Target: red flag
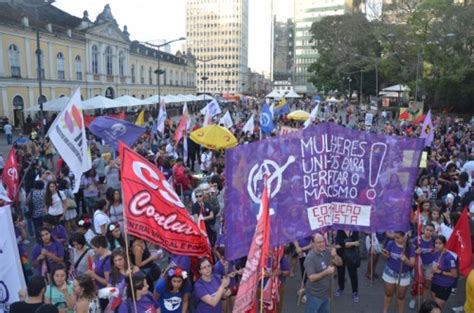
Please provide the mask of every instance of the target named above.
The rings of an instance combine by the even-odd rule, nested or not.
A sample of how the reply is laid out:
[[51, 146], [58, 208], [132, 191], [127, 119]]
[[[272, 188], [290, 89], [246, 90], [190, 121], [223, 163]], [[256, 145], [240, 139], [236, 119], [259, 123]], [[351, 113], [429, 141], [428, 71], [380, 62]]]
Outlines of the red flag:
[[87, 261], [88, 270], [94, 271], [94, 263], [91, 256], [89, 254]]
[[[273, 276], [268, 279], [264, 288], [263, 293], [263, 299], [265, 307], [265, 313], [276, 313], [278, 308], [278, 303], [280, 302], [280, 298], [279, 289], [281, 284], [279, 276]], [[273, 248], [273, 253], [271, 259], [271, 268], [272, 272], [273, 272], [279, 269], [281, 260], [284, 254], [284, 249], [281, 245], [280, 247]]]
[[162, 173], [151, 163], [120, 142], [119, 147], [121, 162], [122, 187], [124, 203], [124, 215], [126, 222], [126, 230], [132, 235], [161, 246], [173, 254], [193, 256], [203, 256], [209, 253], [207, 238], [202, 235], [200, 230], [185, 208], [180, 199]]
[[460, 273], [466, 277], [468, 276], [471, 269], [472, 248], [470, 228], [468, 212], [466, 207], [465, 207], [446, 245], [446, 249], [447, 249], [457, 254], [459, 259], [459, 267]]
[[12, 201], [15, 201], [19, 187], [19, 183], [20, 181], [17, 161], [16, 156], [16, 152], [14, 148], [11, 148], [6, 161], [2, 175], [2, 181], [6, 184], [7, 188], [8, 196]]
[[183, 111], [182, 116], [180, 120], [177, 128], [175, 132], [175, 139], [176, 143], [179, 143], [180, 139], [181, 140], [185, 133], [187, 129], [189, 117], [186, 102], [183, 107]]
[[270, 230], [268, 189], [267, 182], [267, 177], [264, 178], [264, 188], [260, 207], [261, 211], [260, 217], [257, 224], [254, 236], [251, 244], [246, 264], [239, 287], [234, 306], [233, 313], [249, 312], [247, 311], [255, 312], [256, 308], [256, 298], [257, 284], [261, 277], [262, 272], [266, 266], [266, 260], [269, 250], [269, 240]]
[[84, 114], [84, 122], [87, 128], [92, 122], [93, 122], [96, 117], [94, 116]]

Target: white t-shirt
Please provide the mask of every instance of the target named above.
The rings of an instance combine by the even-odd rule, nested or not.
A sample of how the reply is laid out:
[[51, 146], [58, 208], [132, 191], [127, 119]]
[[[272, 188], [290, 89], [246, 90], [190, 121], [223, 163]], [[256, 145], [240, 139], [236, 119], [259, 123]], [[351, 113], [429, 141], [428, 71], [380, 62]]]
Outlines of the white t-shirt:
[[109, 217], [103, 212], [99, 210], [98, 210], [94, 212], [94, 219], [93, 221], [94, 225], [94, 229], [97, 234], [101, 234], [101, 226], [105, 224], [106, 225], [107, 225], [112, 222], [111, 221]]
[[12, 126], [10, 124], [6, 124], [3, 129], [4, 129], [6, 135], [7, 133], [7, 135], [10, 134], [11, 136], [12, 132]]
[[[64, 192], [63, 191], [59, 191], [52, 195], [52, 204], [48, 209], [48, 214], [54, 216], [58, 216], [64, 214], [64, 210], [62, 201], [66, 201], [66, 196]], [[59, 197], [58, 192], [61, 193]]]

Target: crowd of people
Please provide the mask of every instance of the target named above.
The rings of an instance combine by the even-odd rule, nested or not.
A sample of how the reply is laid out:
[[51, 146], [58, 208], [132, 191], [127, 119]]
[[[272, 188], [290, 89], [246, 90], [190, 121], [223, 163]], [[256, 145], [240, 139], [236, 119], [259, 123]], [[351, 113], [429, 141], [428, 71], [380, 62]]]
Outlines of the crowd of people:
[[[133, 147], [135, 151], [156, 165], [172, 184], [196, 222], [203, 217], [213, 254], [211, 258], [201, 258], [195, 263], [190, 256], [172, 255], [142, 239], [125, 235], [120, 177], [120, 159], [112, 148], [89, 133], [88, 143], [92, 157], [92, 168], [81, 177], [73, 177], [67, 165], [56, 152], [48, 138], [31, 137], [27, 140], [13, 142], [9, 128], [8, 144], [15, 144], [23, 182], [19, 198], [12, 206], [19, 251], [28, 287], [22, 301], [11, 305], [10, 312], [130, 312], [191, 312], [206, 313], [231, 312], [245, 264], [245, 258], [229, 261], [225, 259], [224, 235], [225, 151], [212, 151], [202, 147], [187, 137], [187, 155], [183, 155], [183, 142], [175, 142], [176, 121], [168, 118], [164, 133], [153, 133], [152, 122], [157, 112], [149, 111], [150, 123], [148, 130]], [[278, 312], [282, 312], [285, 281], [301, 273], [302, 287], [298, 292], [307, 313], [329, 312], [329, 299], [343, 295], [346, 290], [346, 268], [349, 276], [353, 303], [360, 302], [358, 274], [363, 253], [370, 259], [364, 276], [371, 280], [382, 278], [385, 286], [383, 312], [388, 313], [394, 297], [399, 313], [404, 312], [407, 294], [412, 286], [416, 255], [421, 255], [424, 281], [419, 299], [427, 301], [419, 307], [419, 312], [440, 312], [452, 293], [456, 293], [459, 284], [458, 261], [445, 247], [447, 239], [443, 234], [443, 227], [453, 228], [463, 208], [467, 206], [474, 217], [474, 135], [469, 124], [456, 120], [437, 117], [434, 122], [436, 129], [434, 142], [428, 149], [427, 166], [420, 169], [418, 182], [413, 194], [413, 208], [410, 220], [413, 229], [409, 232], [363, 233], [341, 230], [318, 234], [287, 244], [278, 270], [267, 269], [264, 277], [279, 277], [281, 284]], [[315, 123], [326, 122], [336, 123], [362, 131], [419, 138], [421, 127], [408, 122], [400, 123], [389, 114], [376, 114], [372, 125], [366, 125], [364, 113], [347, 103], [336, 104], [322, 103]], [[257, 122], [253, 132], [244, 133], [241, 128], [252, 114], [259, 115], [259, 105], [250, 103], [226, 107], [236, 123], [231, 129], [241, 145], [263, 139]], [[289, 120], [283, 115], [275, 118], [276, 128], [270, 136], [278, 136], [279, 127], [303, 128], [303, 122]], [[308, 99], [295, 102], [292, 107], [310, 110], [315, 105]], [[474, 292], [467, 295], [465, 312], [474, 312]], [[200, 128], [203, 118], [197, 110], [193, 115], [193, 129]], [[383, 273], [376, 273], [380, 255], [386, 260]], [[331, 295], [331, 280], [337, 272], [337, 286]], [[408, 307], [415, 309], [417, 296], [414, 292]], [[472, 292], [474, 276], [472, 270], [468, 280]], [[73, 195], [71, 187], [80, 183], [79, 191]], [[422, 233], [417, 237], [417, 223], [421, 223]]]

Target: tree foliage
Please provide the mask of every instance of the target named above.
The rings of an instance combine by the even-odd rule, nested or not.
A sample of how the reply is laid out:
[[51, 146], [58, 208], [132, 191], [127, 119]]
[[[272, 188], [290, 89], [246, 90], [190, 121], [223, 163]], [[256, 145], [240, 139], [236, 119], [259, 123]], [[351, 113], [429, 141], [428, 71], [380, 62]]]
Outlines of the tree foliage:
[[[310, 66], [309, 70], [313, 75], [310, 81], [320, 90], [336, 89], [347, 95], [350, 81], [352, 90], [358, 90], [360, 83], [360, 70], [363, 72], [363, 95], [375, 94], [375, 69], [378, 69], [380, 87], [401, 83], [409, 85], [414, 93], [419, 85], [419, 96], [424, 95], [426, 107], [442, 108], [447, 107], [457, 110], [474, 109], [472, 102], [474, 98], [474, 60], [473, 51], [474, 29], [474, 5], [459, 6], [448, 0], [425, 0], [421, 2], [414, 0], [409, 8], [400, 8], [397, 12], [404, 12], [406, 23], [391, 23], [380, 20], [368, 21], [364, 16], [359, 14], [326, 17], [312, 24], [311, 30], [314, 46], [318, 54], [318, 60]], [[406, 1], [400, 4], [406, 6]]]

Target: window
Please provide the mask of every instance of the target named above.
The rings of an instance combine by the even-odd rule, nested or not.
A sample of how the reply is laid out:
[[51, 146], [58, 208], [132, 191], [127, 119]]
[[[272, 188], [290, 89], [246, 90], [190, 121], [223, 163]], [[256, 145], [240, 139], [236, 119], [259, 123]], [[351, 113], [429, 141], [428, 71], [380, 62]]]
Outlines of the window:
[[171, 69], [170, 74], [169, 85], [173, 85], [173, 72]]
[[76, 80], [82, 80], [82, 63], [81, 58], [78, 54], [75, 59], [75, 66], [76, 76]]
[[152, 75], [152, 69], [153, 68], [149, 67], [148, 76], [149, 74], [149, 84], [151, 85], [153, 84]]
[[135, 67], [132, 63], [131, 70], [131, 77], [132, 83], [135, 83]]
[[[45, 64], [44, 59], [44, 55], [42, 50], [41, 49], [38, 51], [40, 55], [40, 74], [42, 79], [46, 78], [45, 77], [45, 75], [44, 64]], [[38, 63], [37, 65], [37, 72], [38, 70]], [[38, 59], [36, 59], [36, 62], [38, 62]]]
[[57, 55], [57, 65], [58, 79], [64, 80], [65, 78], [64, 62], [64, 58], [62, 53], [60, 51]]
[[120, 76], [124, 76], [124, 60], [125, 60], [123, 52], [120, 52], [119, 55], [119, 74]]
[[144, 76], [145, 76], [144, 72], [145, 70], [143, 64], [140, 69], [140, 83], [143, 84], [144, 84], [144, 80], [145, 80]]
[[92, 73], [94, 74], [98, 74], [98, 66], [99, 54], [98, 49], [96, 45], [95, 45], [93, 46], [92, 47]]
[[105, 52], [106, 72], [108, 76], [112, 76], [113, 74], [113, 59], [112, 48], [109, 46], [108, 46], [105, 51]]
[[20, 58], [20, 52], [17, 46], [13, 44], [12, 43], [9, 47], [9, 59], [11, 75], [13, 77], [21, 77]]

